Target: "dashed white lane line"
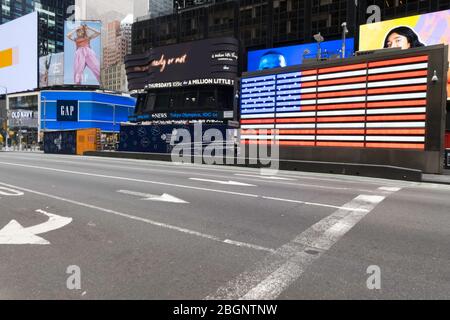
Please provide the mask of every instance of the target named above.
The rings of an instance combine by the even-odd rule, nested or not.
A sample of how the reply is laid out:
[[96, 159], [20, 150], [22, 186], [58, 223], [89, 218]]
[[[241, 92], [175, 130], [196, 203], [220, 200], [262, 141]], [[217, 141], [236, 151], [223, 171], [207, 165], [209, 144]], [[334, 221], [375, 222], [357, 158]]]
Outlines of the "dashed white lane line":
[[262, 179], [269, 180], [273, 180], [290, 181], [298, 181], [295, 179], [282, 177], [276, 176], [266, 176], [260, 175], [242, 174], [234, 174], [235, 176], [246, 177]]
[[143, 222], [155, 226], [176, 231], [198, 237], [208, 239], [214, 241], [237, 246], [241, 247], [245, 247], [257, 250], [273, 253], [276, 250], [269, 248], [267, 248], [253, 244], [230, 240], [231, 239], [222, 239], [215, 236], [176, 226], [132, 215], [113, 210], [108, 209], [86, 203], [65, 198], [50, 194], [29, 189], [11, 185], [1, 182], [0, 181], [0, 185], [26, 192], [49, 198], [72, 204], [96, 210], [102, 212], [107, 213], [126, 218], [136, 221]]
[[386, 196], [370, 195], [360, 195], [344, 206], [348, 209], [340, 209], [317, 223], [299, 235], [294, 239], [271, 254], [253, 268], [243, 273], [220, 288], [213, 294], [204, 299], [211, 300], [272, 300], [276, 298], [304, 273], [306, 269], [318, 259], [380, 203], [384, 200]]
[[282, 199], [283, 198], [267, 197], [263, 196], [262, 198], [264, 199], [271, 200], [275, 201], [288, 202], [313, 206], [327, 207], [330, 208], [346, 210], [352, 210], [357, 211], [366, 212], [368, 211], [364, 209], [354, 208], [350, 208], [345, 206], [340, 206], [328, 205], [320, 203], [307, 202], [298, 200]]
[[29, 168], [56, 172], [69, 174], [80, 175], [110, 179], [114, 179], [119, 180], [136, 182], [159, 185], [180, 188], [195, 190], [240, 196], [252, 198], [259, 198], [269, 200], [281, 201], [321, 207], [345, 209], [345, 206], [343, 207], [322, 203], [316, 203], [306, 202], [295, 200], [276, 198], [266, 197], [261, 195], [237, 192], [231, 191], [221, 190], [185, 185], [167, 183], [163, 182], [139, 179], [116, 176], [97, 174], [79, 171], [75, 171], [60, 169], [45, 167], [30, 165], [12, 163], [4, 162], [0, 162], [0, 163], [5, 165]]

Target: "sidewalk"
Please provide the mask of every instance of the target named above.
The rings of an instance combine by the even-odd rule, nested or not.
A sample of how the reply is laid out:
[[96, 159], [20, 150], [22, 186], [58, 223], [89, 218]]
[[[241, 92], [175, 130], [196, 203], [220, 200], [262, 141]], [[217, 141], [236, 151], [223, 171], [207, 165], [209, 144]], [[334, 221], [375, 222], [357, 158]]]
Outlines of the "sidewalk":
[[427, 174], [423, 174], [422, 181], [422, 182], [431, 183], [442, 184], [446, 184], [450, 185], [450, 170], [446, 169], [444, 169], [444, 171], [442, 175]]

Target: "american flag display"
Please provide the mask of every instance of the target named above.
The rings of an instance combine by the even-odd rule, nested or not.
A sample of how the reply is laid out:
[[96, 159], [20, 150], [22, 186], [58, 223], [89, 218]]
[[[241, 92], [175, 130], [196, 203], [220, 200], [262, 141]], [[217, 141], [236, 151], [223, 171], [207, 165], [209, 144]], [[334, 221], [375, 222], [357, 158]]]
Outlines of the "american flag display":
[[425, 149], [428, 61], [428, 55], [354, 64], [302, 71], [243, 78], [241, 84], [241, 139], [244, 144], [262, 144], [274, 139], [281, 145], [294, 146], [351, 147], [372, 148]]

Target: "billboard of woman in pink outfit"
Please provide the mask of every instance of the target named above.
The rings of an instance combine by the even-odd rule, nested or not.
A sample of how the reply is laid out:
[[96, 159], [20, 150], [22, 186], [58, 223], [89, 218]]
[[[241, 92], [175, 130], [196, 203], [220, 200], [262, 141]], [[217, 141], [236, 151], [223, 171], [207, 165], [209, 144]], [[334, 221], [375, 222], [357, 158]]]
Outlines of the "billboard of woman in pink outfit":
[[101, 77], [100, 69], [101, 35], [101, 23], [96, 21], [84, 21], [82, 22], [66, 22], [65, 57], [65, 84], [86, 85], [100, 85]]

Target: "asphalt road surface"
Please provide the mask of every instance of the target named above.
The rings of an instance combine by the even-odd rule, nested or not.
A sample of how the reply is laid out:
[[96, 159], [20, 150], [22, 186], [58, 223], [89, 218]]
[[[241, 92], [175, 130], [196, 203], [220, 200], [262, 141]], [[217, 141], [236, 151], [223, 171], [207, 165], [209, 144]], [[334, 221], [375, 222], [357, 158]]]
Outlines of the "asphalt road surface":
[[185, 165], [149, 161], [4, 152], [0, 152], [0, 299], [294, 299], [450, 299], [450, 186], [344, 176], [283, 171], [271, 176], [262, 175], [258, 169]]

